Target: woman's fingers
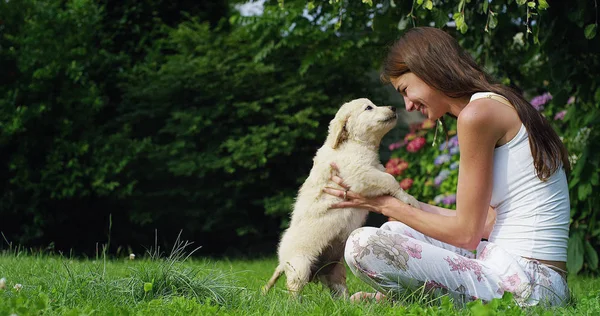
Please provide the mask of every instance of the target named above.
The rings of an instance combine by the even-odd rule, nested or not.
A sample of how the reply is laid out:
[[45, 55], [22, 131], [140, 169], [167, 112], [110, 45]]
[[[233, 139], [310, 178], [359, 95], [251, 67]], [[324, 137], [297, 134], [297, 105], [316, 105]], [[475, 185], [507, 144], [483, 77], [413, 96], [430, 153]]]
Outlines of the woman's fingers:
[[361, 201], [361, 196], [353, 192], [349, 191], [341, 190], [325, 187], [322, 191], [326, 193], [340, 198], [344, 200], [344, 201], [333, 204], [330, 208], [341, 208], [356, 207], [360, 205], [362, 200]]
[[348, 190], [351, 188], [345, 184], [344, 183], [342, 178], [336, 175], [332, 175], [331, 180], [345, 189]]
[[336, 163], [335, 162], [331, 162], [330, 165], [335, 172], [339, 172], [339, 169]]
[[344, 202], [340, 202], [332, 205], [328, 208], [333, 209], [350, 208], [354, 208], [358, 206], [357, 202], [345, 201]]
[[323, 190], [325, 193], [336, 196], [341, 198], [345, 198], [344, 197], [345, 194], [348, 199], [349, 196], [350, 195], [343, 190], [340, 190], [327, 187], [326, 186]]

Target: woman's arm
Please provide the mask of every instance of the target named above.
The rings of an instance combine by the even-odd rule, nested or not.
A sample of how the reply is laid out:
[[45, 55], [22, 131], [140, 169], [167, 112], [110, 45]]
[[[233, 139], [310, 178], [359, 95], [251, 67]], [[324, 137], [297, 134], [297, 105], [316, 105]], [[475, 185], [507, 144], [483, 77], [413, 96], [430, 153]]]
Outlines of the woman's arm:
[[447, 216], [456, 216], [456, 211], [454, 210], [444, 208], [433, 205], [427, 204], [428, 203], [419, 202], [420, 209], [429, 213]]
[[414, 208], [406, 204], [388, 203], [382, 207], [381, 212], [385, 215], [399, 220], [428, 236], [456, 246], [468, 249], [475, 249], [484, 234], [487, 215], [491, 198], [493, 167], [493, 158], [495, 143], [505, 134], [500, 126], [492, 107], [487, 104], [475, 101], [463, 109], [458, 119], [458, 131], [461, 156], [460, 160], [457, 193], [456, 215], [452, 217], [441, 216], [441, 209], [436, 214]]
[[[456, 216], [456, 210], [447, 209], [445, 208], [436, 206], [421, 202], [419, 203], [421, 210], [429, 213], [441, 215], [446, 216]], [[488, 239], [494, 226], [496, 219], [496, 214], [495, 209], [490, 206], [487, 213], [485, 225], [484, 230], [482, 237]]]

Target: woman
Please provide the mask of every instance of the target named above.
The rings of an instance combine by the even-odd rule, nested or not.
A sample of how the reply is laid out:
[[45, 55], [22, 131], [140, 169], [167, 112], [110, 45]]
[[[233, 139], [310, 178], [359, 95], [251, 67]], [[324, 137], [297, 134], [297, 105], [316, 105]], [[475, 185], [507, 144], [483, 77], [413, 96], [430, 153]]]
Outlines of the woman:
[[486, 301], [502, 296], [505, 291], [512, 292], [518, 303], [523, 306], [542, 304], [554, 306], [566, 304], [569, 294], [566, 281], [566, 260], [570, 210], [566, 173], [569, 167], [566, 149], [547, 121], [522, 96], [505, 86], [494, 83], [450, 35], [436, 28], [414, 28], [407, 32], [391, 49], [385, 63], [382, 78], [390, 82], [403, 97], [407, 111], [420, 111], [431, 120], [438, 120], [447, 113], [456, 116], [460, 153], [456, 211], [421, 203], [421, 209], [414, 208], [390, 196], [367, 198], [354, 193], [336, 174], [331, 178], [346, 190], [327, 188], [324, 192], [347, 199], [331, 208], [362, 208], [395, 219], [378, 228], [364, 227], [353, 232], [346, 244], [345, 259], [355, 275], [382, 293], [356, 293], [351, 299], [370, 297], [380, 298], [386, 293], [414, 290], [423, 286], [437, 295], [447, 294], [460, 302], [479, 299]]

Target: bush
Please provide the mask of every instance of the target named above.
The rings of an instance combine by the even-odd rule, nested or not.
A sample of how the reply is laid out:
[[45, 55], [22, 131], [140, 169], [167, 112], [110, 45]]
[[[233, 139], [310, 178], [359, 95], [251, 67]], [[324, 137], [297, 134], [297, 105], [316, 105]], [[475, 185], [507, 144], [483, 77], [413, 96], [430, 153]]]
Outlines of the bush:
[[411, 126], [411, 130], [402, 140], [392, 143], [388, 147], [392, 152], [390, 160], [386, 164], [386, 171], [395, 176], [400, 182], [401, 187], [421, 201], [448, 208], [454, 208], [456, 197], [455, 193], [457, 185], [459, 152], [458, 141], [456, 134], [456, 120], [446, 120], [447, 128], [447, 138], [442, 128], [430, 120], [426, 120], [421, 123]]

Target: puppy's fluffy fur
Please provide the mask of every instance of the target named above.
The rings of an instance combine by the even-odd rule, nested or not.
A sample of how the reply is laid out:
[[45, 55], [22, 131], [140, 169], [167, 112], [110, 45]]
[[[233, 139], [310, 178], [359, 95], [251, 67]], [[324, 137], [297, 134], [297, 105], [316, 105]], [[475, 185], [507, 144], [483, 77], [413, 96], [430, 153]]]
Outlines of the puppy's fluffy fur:
[[300, 189], [293, 210], [290, 227], [283, 233], [278, 249], [279, 263], [272, 277], [264, 288], [265, 293], [273, 286], [281, 274], [285, 272], [287, 279], [287, 287], [291, 294], [297, 295], [309, 281], [318, 279], [328, 287], [334, 296], [347, 296], [346, 271], [343, 261], [345, 243], [350, 233], [364, 224], [368, 211], [354, 208], [338, 209], [328, 209], [332, 204], [340, 202], [340, 198], [323, 193], [322, 189], [326, 187], [340, 187], [330, 180], [332, 170], [330, 164], [334, 161], [339, 168], [340, 175], [353, 192], [368, 196], [391, 195], [415, 207], [419, 207], [417, 200], [402, 190], [394, 177], [386, 172], [379, 159], [378, 150], [382, 137], [395, 126], [397, 119], [396, 111], [391, 107], [377, 107], [370, 100], [363, 98], [343, 104], [329, 126], [329, 134], [324, 145], [318, 150], [309, 176]]

